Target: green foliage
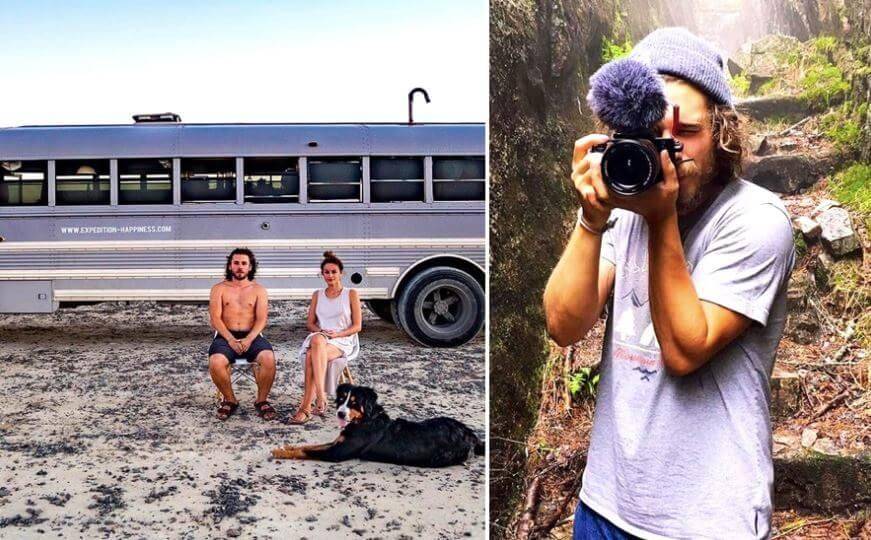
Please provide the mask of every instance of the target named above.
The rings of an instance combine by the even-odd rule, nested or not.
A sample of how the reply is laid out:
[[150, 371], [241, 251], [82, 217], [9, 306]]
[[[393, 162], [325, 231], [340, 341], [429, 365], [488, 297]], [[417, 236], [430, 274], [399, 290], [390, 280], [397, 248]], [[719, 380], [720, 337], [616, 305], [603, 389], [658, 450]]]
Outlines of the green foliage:
[[835, 143], [836, 147], [842, 151], [852, 151], [858, 149], [861, 134], [861, 130], [859, 121], [863, 118], [864, 113], [867, 109], [867, 104], [864, 104], [858, 108], [856, 114], [851, 114], [852, 103], [848, 101], [838, 108], [828, 113], [820, 119], [820, 126], [826, 136]]
[[773, 79], [765, 83], [760, 86], [757, 91], [757, 95], [761, 96], [766, 95], [773, 93], [776, 89], [777, 85], [777, 79]]
[[802, 54], [800, 48], [789, 48], [791, 49], [775, 52], [775, 58], [777, 59], [778, 63], [792, 68], [797, 67], [802, 59]]
[[801, 96], [812, 106], [829, 106], [831, 100], [844, 97], [850, 88], [840, 68], [830, 63], [811, 65], [799, 82], [802, 92]]
[[592, 368], [588, 367], [583, 367], [569, 376], [568, 384], [568, 388], [573, 397], [579, 397], [584, 395], [595, 396], [598, 383], [600, 378], [599, 374], [592, 375]]
[[633, 46], [630, 40], [627, 38], [622, 44], [613, 42], [609, 37], [605, 36], [602, 43], [602, 59], [604, 63], [627, 56], [631, 51]]
[[815, 51], [819, 54], [824, 55], [828, 55], [834, 52], [838, 45], [838, 41], [837, 38], [830, 36], [821, 36], [812, 40], [812, 44]]
[[848, 119], [841, 124], [835, 125], [824, 133], [833, 140], [840, 149], [847, 150], [855, 148], [858, 144], [859, 138], [861, 134], [860, 128], [856, 120]]
[[828, 183], [834, 197], [847, 207], [859, 213], [867, 220], [871, 212], [871, 165], [864, 163], [855, 163], [835, 175]]
[[864, 122], [864, 121], [868, 112], [869, 103], [865, 102], [858, 106], [855, 112], [855, 116], [858, 122]]
[[731, 78], [731, 85], [735, 95], [743, 97], [743, 96], [747, 96], [749, 92], [750, 82], [749, 78], [745, 74], [741, 74]]
[[793, 233], [795, 251], [797, 259], [801, 259], [807, 254], [808, 248], [803, 236], [800, 230], [794, 230]]

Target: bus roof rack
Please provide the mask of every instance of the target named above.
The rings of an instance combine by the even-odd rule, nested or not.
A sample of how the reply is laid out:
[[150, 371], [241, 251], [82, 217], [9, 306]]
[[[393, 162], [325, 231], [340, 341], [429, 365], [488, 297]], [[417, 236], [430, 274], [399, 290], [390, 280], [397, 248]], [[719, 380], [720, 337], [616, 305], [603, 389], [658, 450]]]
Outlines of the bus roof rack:
[[160, 123], [167, 122], [180, 123], [181, 119], [180, 115], [169, 112], [164, 113], [148, 114], [137, 114], [132, 117], [135, 123]]

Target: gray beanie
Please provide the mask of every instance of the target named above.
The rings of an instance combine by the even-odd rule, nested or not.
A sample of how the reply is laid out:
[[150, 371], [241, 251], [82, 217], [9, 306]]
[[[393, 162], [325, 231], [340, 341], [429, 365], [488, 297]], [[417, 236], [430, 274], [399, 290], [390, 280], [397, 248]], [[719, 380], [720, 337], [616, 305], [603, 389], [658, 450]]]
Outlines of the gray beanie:
[[722, 55], [708, 42], [683, 28], [677, 27], [669, 27], [656, 30], [645, 37], [634, 47], [629, 57], [647, 64], [660, 73], [675, 76], [693, 83], [711, 97], [716, 103], [733, 106], [731, 93], [725, 73]]

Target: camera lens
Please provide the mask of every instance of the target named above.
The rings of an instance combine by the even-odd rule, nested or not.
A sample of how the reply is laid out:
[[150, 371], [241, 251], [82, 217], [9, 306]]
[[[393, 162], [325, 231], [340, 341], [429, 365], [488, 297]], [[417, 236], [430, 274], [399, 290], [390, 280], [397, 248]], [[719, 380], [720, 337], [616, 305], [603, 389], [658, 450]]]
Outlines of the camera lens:
[[603, 154], [601, 163], [603, 179], [610, 189], [621, 195], [632, 195], [642, 192], [654, 184], [659, 173], [659, 167], [658, 154], [654, 145], [650, 141], [643, 139], [639, 140], [626, 139], [615, 141]]

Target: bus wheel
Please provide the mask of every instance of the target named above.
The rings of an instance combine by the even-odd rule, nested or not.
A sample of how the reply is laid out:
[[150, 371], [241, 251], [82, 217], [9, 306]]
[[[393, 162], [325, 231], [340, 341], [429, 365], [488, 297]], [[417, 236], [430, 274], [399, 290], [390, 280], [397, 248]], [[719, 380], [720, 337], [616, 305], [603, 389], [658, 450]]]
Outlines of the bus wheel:
[[368, 300], [365, 302], [370, 311], [371, 311], [380, 319], [390, 323], [394, 323], [391, 306], [392, 300], [385, 300], [379, 299], [377, 300]]
[[484, 291], [479, 282], [466, 272], [450, 267], [432, 267], [413, 277], [404, 288], [397, 303], [396, 313], [400, 327], [414, 339], [423, 345], [437, 347], [451, 347], [461, 345], [472, 339], [480, 330], [484, 323]]

